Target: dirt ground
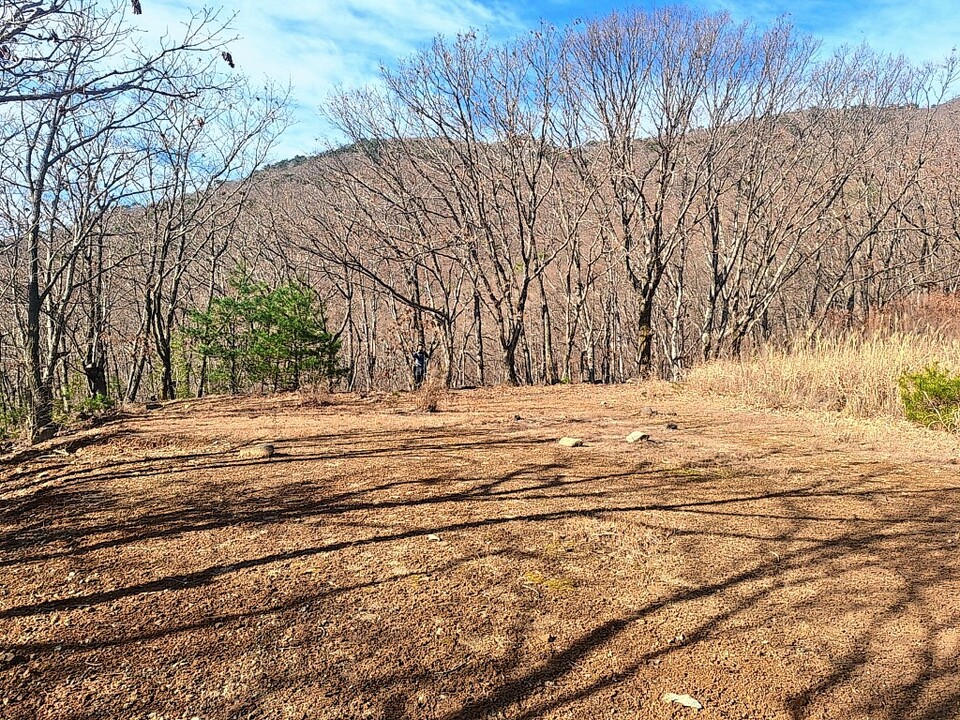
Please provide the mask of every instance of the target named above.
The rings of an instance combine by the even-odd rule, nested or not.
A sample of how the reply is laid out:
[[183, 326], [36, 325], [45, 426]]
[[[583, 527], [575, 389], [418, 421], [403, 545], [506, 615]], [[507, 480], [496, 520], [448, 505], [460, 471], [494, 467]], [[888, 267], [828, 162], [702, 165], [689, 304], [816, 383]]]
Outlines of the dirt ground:
[[[749, 411], [651, 384], [459, 391], [445, 398], [438, 413], [417, 412], [412, 396], [338, 397], [325, 407], [298, 396], [181, 401], [133, 414], [4, 460], [0, 473], [0, 717], [13, 719], [192, 718], [715, 718], [732, 719], [867, 718], [934, 720], [960, 717], [960, 450], [955, 438], [897, 425], [848, 421], [829, 415]], [[275, 442], [273, 458], [241, 458], [237, 450], [257, 442]], [[700, 711], [662, 700], [665, 693], [687, 694], [703, 705]], [[623, 438], [636, 429], [652, 439], [628, 445]], [[560, 447], [561, 436], [584, 438], [584, 447]]]

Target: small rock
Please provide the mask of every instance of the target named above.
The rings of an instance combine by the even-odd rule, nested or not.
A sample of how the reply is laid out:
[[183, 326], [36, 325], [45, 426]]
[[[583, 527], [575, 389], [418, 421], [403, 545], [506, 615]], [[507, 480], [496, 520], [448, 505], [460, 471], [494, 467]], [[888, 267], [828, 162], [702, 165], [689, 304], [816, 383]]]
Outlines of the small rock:
[[648, 406], [646, 406], [641, 409], [640, 414], [649, 417], [659, 414], [656, 410]]
[[272, 457], [275, 453], [275, 447], [271, 444], [261, 444], [254, 446], [241, 449], [238, 454], [241, 459], [264, 459]]
[[703, 707], [701, 703], [687, 694], [680, 695], [667, 692], [662, 697], [662, 702], [671, 702], [679, 704], [683, 706], [699, 710]]
[[667, 424], [666, 422], [665, 428], [669, 430], [677, 430], [678, 428], [677, 424], [672, 422], [668, 422]]
[[437, 542], [441, 541], [441, 537], [439, 535], [430, 533], [427, 537], [428, 541], [433, 541]]
[[513, 418], [516, 421], [520, 421], [522, 420], [522, 416], [518, 414], [515, 414]]
[[565, 437], [559, 438], [558, 444], [565, 447], [579, 447], [583, 446], [583, 440], [579, 438]]
[[648, 441], [650, 438], [649, 434], [641, 431], [635, 431], [626, 436], [626, 441], [629, 443], [635, 443], [641, 441]]

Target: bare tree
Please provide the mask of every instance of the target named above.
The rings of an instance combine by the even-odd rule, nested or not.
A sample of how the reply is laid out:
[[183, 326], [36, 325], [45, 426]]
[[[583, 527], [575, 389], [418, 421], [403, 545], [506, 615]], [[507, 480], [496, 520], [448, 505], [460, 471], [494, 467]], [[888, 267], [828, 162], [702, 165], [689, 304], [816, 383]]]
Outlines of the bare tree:
[[707, 177], [714, 150], [710, 142], [697, 142], [694, 137], [709, 120], [718, 85], [728, 78], [723, 71], [736, 67], [739, 57], [731, 57], [726, 48], [743, 48], [744, 27], [734, 25], [726, 15], [702, 15], [679, 7], [645, 13], [615, 14], [592, 23], [574, 40], [573, 52], [584, 97], [584, 125], [596, 128], [598, 154], [585, 169], [598, 188], [598, 210], [606, 233], [616, 240], [637, 305], [637, 368], [642, 376], [652, 373], [653, 331], [652, 322], [657, 293], [669, 263], [694, 225], [699, 222], [697, 200]]
[[166, 399], [175, 397], [172, 338], [186, 307], [187, 279], [203, 255], [218, 257], [241, 212], [252, 173], [262, 164], [276, 135], [286, 126], [285, 95], [268, 86], [254, 91], [242, 77], [224, 79], [204, 66], [194, 73], [204, 90], [155, 99], [159, 106], [150, 122], [141, 127], [144, 147], [141, 201], [145, 206], [143, 222], [137, 222], [132, 237], [139, 251], [136, 265], [139, 281], [133, 284], [142, 311], [139, 343], [127, 383], [126, 397], [133, 400], [139, 392], [150, 345], [156, 355], [160, 372], [160, 396]]
[[[78, 257], [83, 254], [88, 238], [85, 233], [98, 225], [85, 222], [85, 211], [66, 222], [59, 212], [66, 194], [82, 187], [91, 193], [88, 199], [102, 216], [106, 204], [121, 202], [124, 193], [105, 192], [104, 183], [78, 184], [73, 181], [86, 172], [81, 161], [96, 144], [115, 140], [150, 121], [157, 97], [185, 97], [198, 91], [190, 59], [221, 47], [223, 26], [210, 12], [194, 16], [180, 39], [165, 38], [154, 49], [139, 45], [124, 20], [125, 4], [70, 0], [44, 5], [22, 3], [3, 16], [5, 37], [0, 112], [8, 134], [0, 157], [4, 182], [6, 221], [22, 255], [16, 267], [22, 286], [20, 323], [29, 388], [29, 432], [33, 440], [51, 432], [54, 372], [64, 354], [62, 320], [73, 293], [72, 282]], [[75, 195], [70, 200], [76, 208], [81, 204]], [[51, 307], [56, 293], [58, 308]]]
[[[413, 353], [437, 353], [446, 383], [614, 381], [659, 372], [678, 379], [691, 364], [826, 324], [843, 314], [848, 322], [911, 294], [957, 288], [957, 169], [947, 153], [932, 150], [955, 140], [956, 112], [947, 100], [957, 62], [921, 67], [859, 47], [821, 56], [819, 44], [782, 21], [764, 28], [682, 8], [630, 11], [559, 31], [545, 25], [504, 44], [471, 32], [432, 43], [367, 87], [337, 93], [323, 111], [348, 144], [253, 175], [284, 118], [280, 93], [255, 91], [228, 71], [233, 61], [214, 16], [198, 15], [182, 40], [167, 38], [152, 52], [138, 45], [124, 21], [125, 3], [108, 7], [85, 0], [4, 5], [0, 49], [2, 126], [0, 213], [6, 306], [0, 308], [0, 390], [5, 404], [28, 395], [35, 437], [48, 424], [55, 388], [84, 378], [92, 395], [123, 385], [127, 398], [205, 390], [205, 367], [177, 375], [178, 332], [191, 308], [209, 308], [236, 263], [268, 282], [309, 281], [326, 301], [348, 360], [347, 387], [410, 386]], [[14, 344], [26, 349], [22, 371], [7, 358]]]

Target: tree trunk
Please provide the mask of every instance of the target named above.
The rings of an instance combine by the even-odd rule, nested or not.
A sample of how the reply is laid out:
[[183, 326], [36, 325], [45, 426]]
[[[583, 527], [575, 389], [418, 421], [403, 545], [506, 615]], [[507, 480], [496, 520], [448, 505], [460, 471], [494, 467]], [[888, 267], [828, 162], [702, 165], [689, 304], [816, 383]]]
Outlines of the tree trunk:
[[27, 425], [28, 438], [31, 443], [38, 442], [48, 438], [52, 434], [53, 392], [51, 379], [44, 377], [40, 348], [40, 302], [36, 283], [30, 283], [28, 290], [28, 303], [27, 332], [25, 340], [25, 352], [27, 364], [28, 395], [29, 399]]
[[176, 389], [173, 377], [172, 358], [172, 351], [169, 344], [161, 341], [159, 341], [156, 348], [158, 358], [161, 364], [161, 400], [171, 400], [176, 398]]
[[473, 299], [474, 322], [476, 331], [475, 340], [477, 348], [477, 362], [478, 384], [481, 387], [485, 385], [485, 367], [483, 343], [481, 300], [479, 294], [475, 293]]
[[541, 371], [546, 385], [553, 385], [559, 382], [557, 366], [554, 356], [551, 320], [542, 274], [538, 278], [541, 297], [541, 320], [543, 325], [542, 350], [542, 364]]
[[27, 427], [28, 440], [33, 443], [48, 439], [55, 429], [52, 422], [53, 410], [53, 393], [52, 376], [46, 373], [41, 351], [41, 319], [42, 303], [39, 286], [39, 223], [36, 219], [29, 235], [29, 268], [27, 288], [26, 334], [24, 339], [29, 397]]
[[641, 299], [639, 305], [637, 348], [638, 353], [637, 362], [639, 375], [643, 379], [648, 379], [653, 375], [652, 358], [653, 339], [652, 326], [652, 317], [653, 305], [652, 298], [646, 297]]
[[516, 386], [520, 386], [520, 380], [517, 367], [517, 350], [521, 334], [519, 326], [515, 326], [511, 331], [510, 335], [502, 339], [502, 345], [505, 368], [507, 372], [507, 381], [509, 385]]

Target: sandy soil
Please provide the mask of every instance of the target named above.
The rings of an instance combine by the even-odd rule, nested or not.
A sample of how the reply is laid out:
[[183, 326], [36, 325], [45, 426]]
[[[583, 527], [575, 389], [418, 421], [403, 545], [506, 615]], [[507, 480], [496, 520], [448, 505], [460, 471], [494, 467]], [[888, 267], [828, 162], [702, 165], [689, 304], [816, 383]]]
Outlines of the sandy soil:
[[[896, 425], [868, 425], [827, 416], [738, 410], [654, 385], [477, 390], [453, 393], [435, 414], [417, 413], [411, 396], [343, 397], [324, 408], [292, 396], [175, 402], [8, 457], [0, 468], [0, 715], [10, 719], [179, 718], [721, 718], [730, 719], [869, 718], [931, 720], [960, 717], [960, 449], [954, 439]], [[275, 442], [273, 458], [241, 458], [237, 450], [258, 442]], [[665, 693], [689, 694], [703, 705], [700, 711], [662, 700]], [[627, 444], [622, 438], [635, 429], [649, 433], [652, 441]], [[559, 447], [560, 436], [583, 437], [585, 447]]]

